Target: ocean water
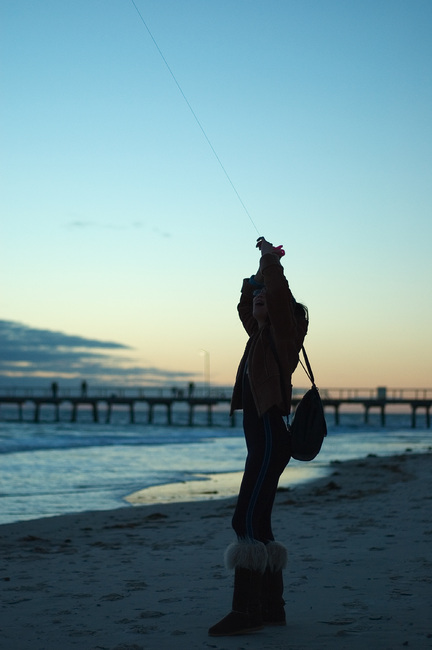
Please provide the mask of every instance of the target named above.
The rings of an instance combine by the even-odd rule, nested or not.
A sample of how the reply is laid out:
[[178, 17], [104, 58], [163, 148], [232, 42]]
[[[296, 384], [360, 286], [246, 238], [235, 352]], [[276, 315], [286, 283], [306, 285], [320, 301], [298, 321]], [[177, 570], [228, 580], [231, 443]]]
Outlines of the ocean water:
[[[127, 412], [115, 413], [111, 423], [93, 423], [90, 412], [80, 412], [77, 422], [71, 423], [63, 417], [56, 423], [48, 412], [45, 421], [35, 425], [24, 413], [24, 422], [15, 421], [16, 413], [3, 409], [0, 424], [0, 524], [67, 513], [128, 507], [125, 497], [146, 487], [196, 480], [197, 473], [204, 481], [206, 475], [242, 471], [246, 454], [240, 413], [237, 417], [237, 426], [231, 426], [227, 411], [214, 412], [212, 427], [208, 426], [206, 412], [196, 414], [194, 427], [187, 426], [187, 414], [176, 414], [174, 425], [168, 426], [164, 413], [156, 414], [155, 423], [150, 425], [138, 416], [134, 424], [129, 423]], [[380, 426], [379, 418], [371, 414], [369, 423], [365, 424], [361, 413], [342, 413], [340, 425], [336, 427], [331, 414], [327, 414], [328, 434], [319, 457], [308, 464], [292, 460], [283, 474], [280, 484], [286, 486], [297, 484], [330, 473], [331, 461], [364, 457], [370, 454], [382, 455], [429, 451], [432, 446], [432, 432], [419, 415], [417, 428], [412, 429], [409, 414], [388, 414], [385, 427]]]

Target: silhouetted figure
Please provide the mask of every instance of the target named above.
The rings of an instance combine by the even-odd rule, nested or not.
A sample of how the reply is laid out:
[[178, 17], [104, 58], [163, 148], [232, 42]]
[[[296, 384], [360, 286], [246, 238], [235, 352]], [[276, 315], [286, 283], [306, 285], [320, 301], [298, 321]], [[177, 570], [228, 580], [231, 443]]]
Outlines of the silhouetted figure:
[[[225, 554], [226, 567], [235, 570], [232, 611], [209, 630], [210, 636], [228, 636], [255, 631], [265, 625], [285, 625], [282, 570], [287, 562], [287, 549], [279, 542], [275, 541], [271, 524], [272, 509], [279, 479], [290, 459], [291, 449], [289, 436], [283, 416], [288, 416], [291, 400], [291, 376], [299, 362], [299, 355], [308, 327], [307, 309], [294, 300], [280, 261], [283, 250], [260, 238], [257, 245], [262, 252], [258, 272], [243, 281], [238, 313], [249, 339], [238, 370], [231, 403], [231, 414], [236, 410], [243, 410], [243, 426], [247, 449], [247, 460], [232, 523], [237, 540], [229, 546]], [[274, 353], [273, 348], [277, 351], [280, 361], [280, 370]]]
[[58, 392], [58, 384], [57, 382], [53, 382], [51, 385], [52, 396], [55, 400], [57, 398]]
[[87, 383], [86, 381], [82, 381], [81, 386], [81, 396], [85, 398], [86, 396], [87, 398]]

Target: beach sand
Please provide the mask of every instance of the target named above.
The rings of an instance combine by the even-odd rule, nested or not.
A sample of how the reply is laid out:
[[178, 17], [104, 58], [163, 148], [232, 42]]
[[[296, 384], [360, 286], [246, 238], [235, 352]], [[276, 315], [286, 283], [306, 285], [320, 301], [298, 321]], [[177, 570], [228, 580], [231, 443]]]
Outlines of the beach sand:
[[327, 649], [378, 650], [404, 648], [419, 650], [432, 647], [432, 454], [407, 455], [389, 458], [370, 457], [359, 460], [333, 464], [331, 476], [309, 484], [278, 492], [274, 510], [274, 533], [289, 549], [290, 561], [285, 574], [287, 627], [265, 628], [252, 635], [222, 638], [207, 637], [207, 629], [230, 610], [233, 576], [223, 567], [223, 552], [233, 538], [230, 522], [235, 499], [227, 499], [145, 505], [7, 524], [0, 527], [0, 580], [2, 596], [0, 620], [1, 650], [208, 650]]

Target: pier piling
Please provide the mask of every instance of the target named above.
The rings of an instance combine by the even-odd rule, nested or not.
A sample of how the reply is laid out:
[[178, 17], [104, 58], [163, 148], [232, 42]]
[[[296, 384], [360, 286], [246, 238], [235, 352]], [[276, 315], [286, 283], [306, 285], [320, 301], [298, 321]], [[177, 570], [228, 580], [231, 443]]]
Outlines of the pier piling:
[[[210, 428], [214, 423], [214, 408], [222, 403], [228, 407], [231, 400], [231, 389], [215, 389], [210, 393], [187, 395], [180, 391], [173, 396], [171, 389], [155, 389], [152, 395], [150, 389], [118, 389], [114, 392], [109, 389], [93, 390], [92, 394], [74, 395], [58, 390], [56, 395], [30, 388], [26, 394], [21, 394], [18, 389], [0, 389], [0, 406], [8, 404], [17, 406], [17, 421], [24, 422], [25, 404], [33, 405], [33, 423], [40, 423], [42, 406], [48, 405], [54, 409], [54, 421], [59, 422], [61, 418], [61, 405], [68, 402], [71, 406], [70, 422], [76, 423], [80, 406], [91, 407], [93, 423], [99, 422], [99, 407], [105, 408], [105, 423], [111, 422], [114, 406], [128, 407], [130, 424], [136, 423], [135, 407], [139, 404], [145, 404], [147, 408], [147, 424], [154, 424], [156, 407], [165, 408], [167, 425], [173, 425], [175, 406], [186, 408], [188, 425], [194, 427], [196, 416], [196, 409], [200, 407], [206, 410], [206, 423]], [[334, 410], [335, 425], [339, 427], [341, 419], [341, 408], [345, 406], [351, 408], [358, 407], [364, 410], [364, 423], [368, 425], [371, 409], [379, 409], [381, 427], [386, 425], [387, 408], [399, 405], [409, 409], [412, 429], [417, 427], [419, 410], [425, 413], [426, 428], [431, 428], [432, 389], [388, 389], [381, 387], [377, 389], [321, 389], [320, 394], [325, 411]], [[302, 395], [295, 392], [292, 401], [292, 413], [301, 399]], [[228, 416], [231, 426], [236, 426], [235, 416]]]

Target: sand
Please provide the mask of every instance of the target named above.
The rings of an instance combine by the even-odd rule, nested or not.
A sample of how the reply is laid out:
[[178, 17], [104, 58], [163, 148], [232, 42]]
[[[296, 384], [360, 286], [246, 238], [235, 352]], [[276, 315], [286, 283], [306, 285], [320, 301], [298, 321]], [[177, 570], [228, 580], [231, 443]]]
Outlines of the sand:
[[274, 512], [274, 529], [278, 539], [289, 547], [290, 563], [285, 573], [287, 626], [236, 637], [211, 638], [206, 630], [230, 610], [233, 577], [223, 566], [223, 550], [233, 539], [230, 522], [235, 500], [228, 499], [144, 505], [9, 524], [0, 527], [0, 581], [1, 587], [0, 644], [1, 650], [182, 650], [363, 649], [378, 650], [404, 648], [419, 650], [432, 647], [432, 454], [407, 455], [389, 458], [371, 458], [333, 464], [331, 476], [313, 483], [278, 492]]

